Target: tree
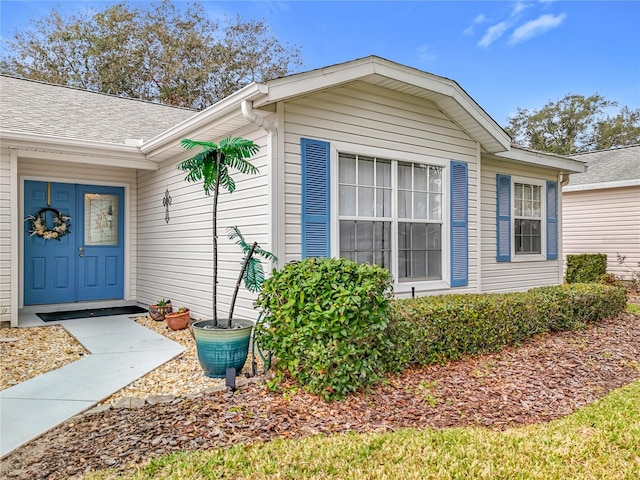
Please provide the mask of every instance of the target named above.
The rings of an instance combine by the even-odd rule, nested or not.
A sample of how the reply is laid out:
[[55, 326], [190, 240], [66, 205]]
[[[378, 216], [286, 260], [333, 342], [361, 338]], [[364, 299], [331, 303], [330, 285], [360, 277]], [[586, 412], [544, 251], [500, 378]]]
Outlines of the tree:
[[640, 110], [631, 111], [627, 106], [612, 116], [605, 113], [617, 106], [617, 102], [607, 100], [598, 93], [588, 97], [568, 93], [564, 98], [556, 102], [549, 102], [539, 110], [518, 109], [516, 114], [510, 118], [506, 130], [518, 144], [535, 149], [560, 154], [570, 154], [604, 149], [640, 143]]
[[253, 81], [259, 82], [284, 75], [302, 64], [298, 47], [281, 43], [263, 20], [242, 20], [239, 16], [222, 24], [209, 20], [200, 4], [194, 3], [183, 9], [176, 7], [171, 0], [137, 2], [133, 7], [126, 1], [111, 6], [101, 11], [65, 17], [55, 8], [46, 18], [31, 20], [29, 29], [7, 40], [8, 49], [0, 61], [1, 73], [95, 91], [179, 106], [203, 109]]

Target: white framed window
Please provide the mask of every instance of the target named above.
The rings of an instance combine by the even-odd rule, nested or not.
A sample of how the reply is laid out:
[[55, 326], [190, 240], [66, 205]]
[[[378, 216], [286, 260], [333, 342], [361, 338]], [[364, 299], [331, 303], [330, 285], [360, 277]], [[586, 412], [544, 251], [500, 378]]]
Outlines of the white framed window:
[[376, 264], [389, 269], [398, 282], [434, 281], [443, 280], [444, 275], [445, 189], [445, 169], [443, 165], [385, 159], [372, 156], [344, 153], [338, 153], [338, 223], [339, 255], [360, 262]]
[[528, 254], [542, 254], [542, 193], [543, 187], [539, 185], [514, 182], [514, 211], [513, 215], [514, 221], [514, 251], [515, 255]]

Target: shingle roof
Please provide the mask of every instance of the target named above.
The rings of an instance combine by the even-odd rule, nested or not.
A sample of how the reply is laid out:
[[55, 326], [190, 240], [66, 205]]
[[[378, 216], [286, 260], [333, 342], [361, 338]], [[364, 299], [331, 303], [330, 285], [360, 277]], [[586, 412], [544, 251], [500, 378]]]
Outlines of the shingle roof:
[[0, 75], [0, 128], [5, 130], [119, 144], [124, 144], [126, 139], [150, 139], [197, 113], [195, 110], [174, 107], [148, 102], [35, 81]]
[[586, 162], [588, 166], [587, 173], [571, 174], [568, 185], [572, 186], [613, 182], [628, 180], [640, 179], [640, 145], [635, 145], [631, 146], [580, 154], [574, 155], [571, 158]]

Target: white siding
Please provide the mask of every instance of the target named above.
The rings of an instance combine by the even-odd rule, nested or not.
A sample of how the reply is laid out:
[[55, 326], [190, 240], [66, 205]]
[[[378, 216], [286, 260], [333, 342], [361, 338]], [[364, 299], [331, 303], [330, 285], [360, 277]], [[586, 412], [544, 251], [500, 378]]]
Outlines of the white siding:
[[[196, 153], [194, 149], [162, 163], [157, 172], [140, 172], [139, 177], [138, 302], [151, 305], [161, 298], [171, 299], [173, 307], [186, 306], [191, 309], [193, 318], [204, 319], [212, 317], [212, 198], [205, 196], [201, 183], [189, 183], [184, 180], [186, 173], [177, 168], [178, 163]], [[232, 293], [239, 272], [242, 255], [240, 248], [227, 238], [227, 227], [238, 226], [248, 243], [258, 241], [262, 247], [268, 250], [269, 218], [267, 147], [267, 139], [264, 131], [252, 128], [231, 133], [252, 140], [260, 146], [260, 151], [251, 161], [261, 172], [252, 176], [235, 174], [236, 192], [220, 194], [218, 209], [219, 259], [218, 284], [218, 316], [226, 319]], [[252, 306], [255, 297], [242, 286], [238, 297], [234, 317], [256, 320], [256, 313]], [[162, 201], [167, 187], [173, 200], [169, 208], [170, 222], [165, 223], [165, 208]]]
[[640, 261], [640, 186], [619, 188], [577, 191], [563, 193], [563, 237], [565, 261], [567, 254], [602, 253], [607, 255], [607, 271], [615, 275], [630, 279], [630, 273], [617, 262], [617, 253], [627, 256], [626, 263], [636, 271], [640, 272], [638, 265]]
[[11, 200], [10, 161], [10, 154], [8, 149], [1, 149], [0, 152], [0, 321], [10, 321], [11, 299], [11, 257], [17, 253], [12, 251], [10, 238], [11, 232], [11, 213], [12, 209]]
[[[349, 84], [285, 103], [285, 244], [287, 262], [301, 258], [301, 185], [300, 138], [303, 137], [352, 145], [357, 154], [359, 148], [370, 150], [375, 149], [376, 155], [385, 158], [398, 159], [394, 152], [427, 159], [432, 158], [467, 162], [469, 167], [469, 286], [455, 291], [476, 291], [477, 265], [477, 171], [478, 155], [477, 143], [470, 138], [431, 102], [360, 82]], [[417, 295], [440, 292], [431, 290], [416, 290]]]
[[497, 240], [496, 233], [496, 174], [505, 174], [554, 181], [558, 180], [556, 172], [549, 169], [483, 158], [481, 169], [482, 182], [481, 205], [482, 210], [481, 291], [486, 292], [522, 291], [537, 286], [559, 284], [559, 277], [560, 261], [497, 262], [496, 257]]
[[[125, 232], [129, 249], [126, 253], [129, 269], [128, 280], [129, 290], [124, 292], [126, 299], [136, 300], [137, 296], [136, 278], [137, 274], [137, 231], [136, 227], [137, 221], [137, 195], [136, 170], [110, 167], [106, 166], [97, 166], [63, 162], [49, 162], [37, 160], [24, 159], [18, 158], [18, 178], [60, 182], [65, 183], [94, 184], [105, 184], [125, 187], [125, 195], [128, 194], [129, 210], [125, 210], [125, 216], [129, 217], [129, 230]], [[22, 198], [21, 190], [18, 198]], [[20, 181], [18, 188], [22, 188]], [[125, 198], [125, 206], [128, 199]]]

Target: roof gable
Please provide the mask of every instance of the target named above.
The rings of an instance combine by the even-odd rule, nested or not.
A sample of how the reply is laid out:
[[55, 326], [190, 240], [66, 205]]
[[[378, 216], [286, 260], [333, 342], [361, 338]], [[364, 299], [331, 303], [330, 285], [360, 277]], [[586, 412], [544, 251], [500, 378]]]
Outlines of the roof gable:
[[432, 101], [435, 105], [472, 138], [479, 142], [485, 151], [495, 153], [510, 149], [510, 137], [455, 81], [405, 66], [374, 56], [365, 58], [289, 76], [283, 77], [266, 82], [268, 93], [262, 98], [254, 101], [254, 107], [260, 108], [270, 104], [358, 80]]

